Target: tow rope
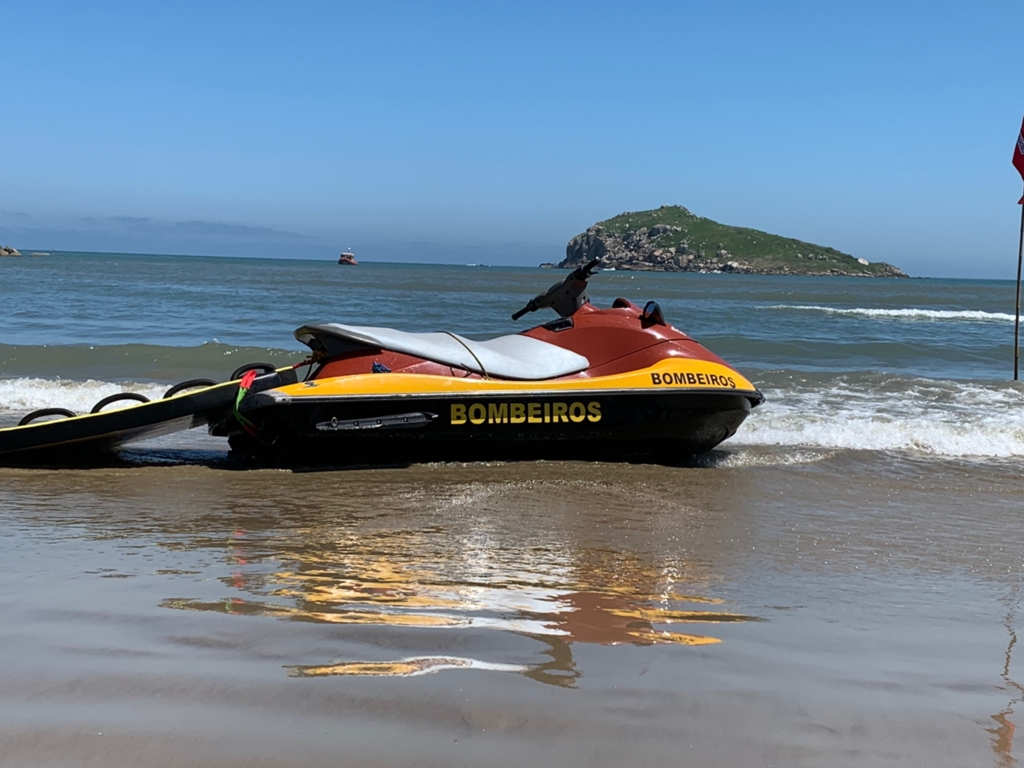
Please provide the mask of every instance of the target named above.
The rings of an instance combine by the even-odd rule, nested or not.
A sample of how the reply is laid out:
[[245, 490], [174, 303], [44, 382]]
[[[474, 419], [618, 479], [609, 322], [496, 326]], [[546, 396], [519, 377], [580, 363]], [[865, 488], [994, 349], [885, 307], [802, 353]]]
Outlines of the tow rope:
[[476, 362], [484, 379], [488, 379], [489, 377], [488, 373], [482, 362], [472, 349], [472, 348], [465, 343], [465, 341], [452, 332], [444, 331], [443, 332], [454, 339], [466, 349]]

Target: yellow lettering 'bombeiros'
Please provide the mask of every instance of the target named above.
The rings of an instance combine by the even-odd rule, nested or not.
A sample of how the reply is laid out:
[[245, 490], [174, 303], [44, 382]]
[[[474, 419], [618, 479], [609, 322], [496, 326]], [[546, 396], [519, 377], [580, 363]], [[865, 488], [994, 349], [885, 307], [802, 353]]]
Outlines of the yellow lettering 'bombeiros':
[[488, 424], [503, 424], [508, 423], [509, 417], [508, 403], [488, 403]]
[[510, 423], [515, 424], [523, 424], [526, 420], [525, 412], [526, 410], [524, 403], [514, 403], [510, 403]]
[[541, 414], [541, 404], [537, 402], [532, 402], [528, 404], [528, 422], [532, 424], [535, 423], [542, 423], [543, 421]]
[[487, 415], [487, 411], [483, 404], [477, 403], [472, 403], [468, 409], [468, 414], [469, 420], [472, 424], [479, 425], [485, 422]]
[[525, 424], [571, 423], [578, 424], [584, 422], [596, 423], [602, 420], [601, 403], [594, 401], [585, 403], [577, 401], [569, 403], [556, 401], [543, 403], [535, 402], [524, 403], [520, 402], [480, 403], [453, 403], [450, 407], [450, 425], [464, 425], [468, 423], [475, 425], [490, 424]]

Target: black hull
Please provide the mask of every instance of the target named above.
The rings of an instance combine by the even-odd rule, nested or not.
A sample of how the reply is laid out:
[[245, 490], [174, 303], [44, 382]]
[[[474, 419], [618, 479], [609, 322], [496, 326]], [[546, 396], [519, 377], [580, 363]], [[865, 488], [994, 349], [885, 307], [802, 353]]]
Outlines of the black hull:
[[498, 396], [471, 398], [432, 396], [369, 398], [295, 398], [283, 403], [267, 395], [255, 395], [245, 413], [255, 427], [256, 437], [236, 431], [231, 437], [231, 449], [259, 463], [277, 465], [370, 465], [440, 461], [571, 459], [624, 461], [647, 460], [670, 463], [709, 451], [735, 433], [752, 409], [751, 396], [732, 393], [685, 393], [645, 392], [564, 396]]

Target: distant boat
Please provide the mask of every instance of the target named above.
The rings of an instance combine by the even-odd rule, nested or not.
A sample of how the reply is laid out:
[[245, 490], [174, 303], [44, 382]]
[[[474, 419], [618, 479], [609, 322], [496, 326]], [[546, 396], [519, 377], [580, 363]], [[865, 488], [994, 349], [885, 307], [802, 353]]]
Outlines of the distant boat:
[[350, 249], [348, 251], [341, 253], [338, 260], [338, 264], [345, 265], [358, 265], [358, 263]]

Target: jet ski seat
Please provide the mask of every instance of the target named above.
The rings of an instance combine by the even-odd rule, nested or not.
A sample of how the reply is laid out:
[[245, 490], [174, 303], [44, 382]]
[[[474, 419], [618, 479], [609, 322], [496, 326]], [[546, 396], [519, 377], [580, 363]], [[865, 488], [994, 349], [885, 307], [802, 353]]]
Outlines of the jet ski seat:
[[364, 347], [374, 347], [407, 354], [481, 374], [503, 379], [542, 380], [569, 375], [587, 369], [590, 364], [587, 358], [547, 342], [518, 334], [501, 336], [485, 341], [474, 341], [452, 333], [410, 333], [382, 327], [356, 326], [330, 323], [303, 326], [295, 331], [295, 338], [315, 351], [322, 351], [332, 355]]

